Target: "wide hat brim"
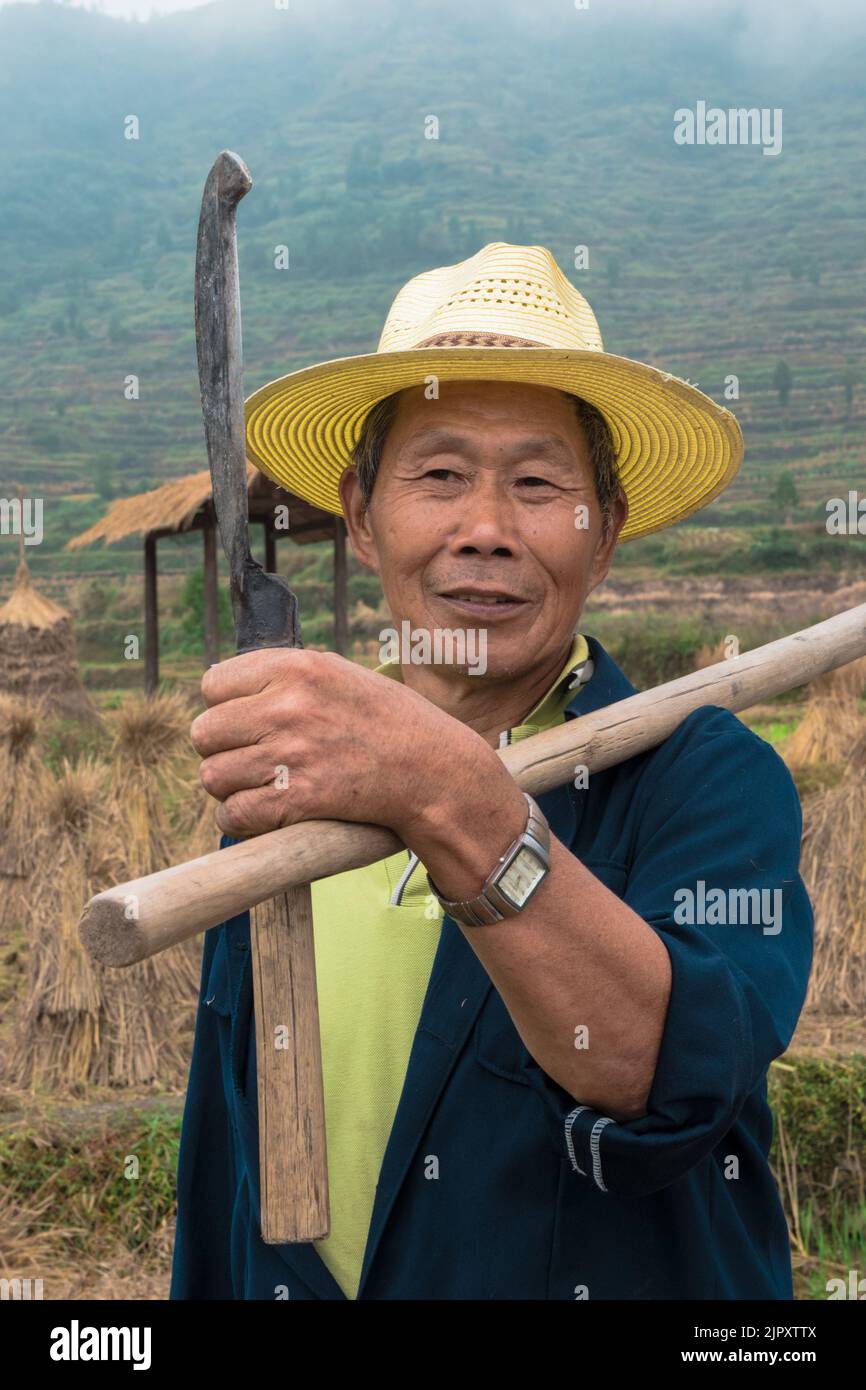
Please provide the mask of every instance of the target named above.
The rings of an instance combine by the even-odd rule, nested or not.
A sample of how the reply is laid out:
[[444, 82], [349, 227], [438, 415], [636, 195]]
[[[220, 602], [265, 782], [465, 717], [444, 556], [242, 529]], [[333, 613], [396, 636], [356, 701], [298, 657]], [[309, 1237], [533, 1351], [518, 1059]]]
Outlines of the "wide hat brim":
[[718, 496], [736, 475], [743, 458], [743, 436], [735, 416], [692, 385], [647, 364], [591, 349], [467, 347], [438, 347], [379, 352], [331, 360], [283, 376], [258, 389], [245, 402], [247, 457], [265, 474], [290, 492], [326, 511], [342, 515], [338, 484], [369, 409], [385, 396], [428, 380], [505, 380], [553, 387], [582, 397], [602, 411], [612, 431], [622, 484], [629, 503], [629, 516], [620, 536], [620, 542], [655, 532], [688, 517]]

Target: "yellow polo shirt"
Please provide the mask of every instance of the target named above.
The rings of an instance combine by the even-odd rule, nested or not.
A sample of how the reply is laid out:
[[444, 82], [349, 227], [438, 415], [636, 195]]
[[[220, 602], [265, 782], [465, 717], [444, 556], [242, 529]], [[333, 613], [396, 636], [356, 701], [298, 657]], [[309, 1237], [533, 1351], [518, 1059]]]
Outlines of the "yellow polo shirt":
[[[347, 1297], [356, 1298], [380, 1168], [404, 1082], [408, 1061], [440, 936], [443, 913], [430, 888], [424, 866], [417, 862], [406, 880], [410, 854], [404, 850], [385, 860], [313, 883], [312, 899], [321, 1037], [331, 1218], [330, 1236], [315, 1243], [320, 1256]], [[579, 633], [560, 675], [522, 724], [503, 734], [502, 742], [516, 742], [563, 721], [565, 709], [579, 686], [572, 673], [590, 657], [586, 641]], [[382, 674], [402, 681], [400, 664], [390, 662], [376, 669]]]

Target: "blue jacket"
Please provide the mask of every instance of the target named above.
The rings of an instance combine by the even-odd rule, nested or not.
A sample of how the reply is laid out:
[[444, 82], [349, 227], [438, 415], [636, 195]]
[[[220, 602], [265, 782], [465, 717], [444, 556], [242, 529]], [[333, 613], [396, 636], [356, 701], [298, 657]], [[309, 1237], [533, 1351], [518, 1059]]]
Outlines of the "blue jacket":
[[[446, 917], [379, 1179], [358, 1295], [362, 1299], [785, 1299], [793, 1297], [788, 1232], [767, 1156], [773, 1129], [766, 1088], [768, 1066], [789, 1044], [804, 1000], [812, 952], [812, 912], [799, 872], [801, 813], [795, 786], [780, 756], [727, 711], [704, 705], [659, 747], [591, 777], [586, 791], [566, 785], [538, 798], [555, 835], [662, 937], [672, 962], [672, 990], [647, 1114], [622, 1124], [576, 1101], [532, 1060], [497, 993], [456, 923]], [[171, 1299], [344, 1299], [312, 1243], [268, 1247], [260, 1239], [256, 1077], [248, 914], [208, 931], [178, 1170], [178, 1216]], [[782, 926], [683, 923], [683, 889], [700, 893], [699, 882], [730, 897], [730, 890], [781, 890]], [[595, 639], [589, 639], [595, 674], [567, 708], [570, 719], [628, 696], [635, 689]], [[425, 1177], [426, 1155], [439, 1156], [439, 1179]]]

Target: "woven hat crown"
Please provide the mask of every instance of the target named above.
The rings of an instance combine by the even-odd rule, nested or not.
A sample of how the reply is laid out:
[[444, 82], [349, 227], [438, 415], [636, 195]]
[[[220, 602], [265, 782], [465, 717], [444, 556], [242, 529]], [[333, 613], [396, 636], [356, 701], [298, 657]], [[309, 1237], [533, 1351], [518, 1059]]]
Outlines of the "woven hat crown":
[[493, 242], [464, 261], [422, 273], [403, 286], [392, 303], [378, 345], [378, 352], [390, 352], [423, 347], [482, 346], [547, 347], [603, 352], [603, 342], [598, 323], [588, 302], [564, 275], [548, 248]]
[[492, 242], [464, 261], [427, 271], [407, 282], [394, 297], [376, 351], [314, 364], [268, 382], [245, 401], [248, 458], [274, 481], [322, 510], [342, 514], [341, 477], [351, 462], [366, 418], [378, 401], [409, 387], [449, 381], [510, 381], [553, 388], [585, 399], [603, 415], [611, 431], [620, 480], [630, 503], [619, 543], [681, 521], [718, 495], [734, 477], [743, 458], [743, 437], [734, 415], [693, 386], [652, 365], [605, 352], [599, 326], [590, 305], [564, 274], [547, 248]]

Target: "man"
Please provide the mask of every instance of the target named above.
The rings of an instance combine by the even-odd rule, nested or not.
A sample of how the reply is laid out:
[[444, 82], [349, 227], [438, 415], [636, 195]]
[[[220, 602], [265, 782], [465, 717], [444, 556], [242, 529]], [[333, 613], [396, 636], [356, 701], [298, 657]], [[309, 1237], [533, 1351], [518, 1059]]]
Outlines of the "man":
[[544, 248], [494, 244], [465, 262], [416, 277], [395, 298], [377, 353], [312, 367], [265, 386], [246, 405], [251, 458], [294, 493], [343, 514], [356, 557], [380, 577], [395, 633], [449, 635], [451, 658], [415, 661], [406, 646], [374, 672], [323, 652], [267, 650], [234, 658], [208, 670], [192, 735], [223, 831], [234, 838], [317, 817], [391, 826], [408, 849], [388, 860], [312, 885], [333, 1226], [324, 1242], [266, 1247], [259, 1236], [255, 1047], [247, 915], [208, 933], [181, 1150], [172, 1298], [551, 1299], [791, 1298], [787, 1228], [767, 1160], [772, 1123], [766, 1100], [767, 1066], [790, 1042], [807, 987], [813, 918], [799, 873], [800, 804], [782, 760], [729, 712], [703, 706], [658, 748], [529, 801], [508, 776], [497, 748], [625, 697], [635, 690], [598, 641], [576, 632], [587, 597], [607, 574], [617, 541], [671, 525], [715, 496], [738, 469], [743, 445], [734, 418], [692, 387], [650, 367], [605, 354], [592, 311]]

